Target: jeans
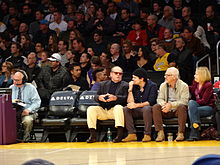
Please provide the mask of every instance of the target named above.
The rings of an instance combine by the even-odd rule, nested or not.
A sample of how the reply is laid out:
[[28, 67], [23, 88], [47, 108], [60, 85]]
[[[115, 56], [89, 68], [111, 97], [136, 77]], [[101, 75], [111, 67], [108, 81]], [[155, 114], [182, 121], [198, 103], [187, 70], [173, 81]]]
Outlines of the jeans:
[[190, 137], [194, 138], [198, 138], [198, 129], [196, 129], [192, 127], [193, 123], [196, 123], [201, 124], [201, 122], [200, 118], [203, 117], [211, 116], [214, 112], [214, 109], [210, 106], [201, 106], [194, 100], [190, 100], [188, 104], [188, 111], [191, 127]]

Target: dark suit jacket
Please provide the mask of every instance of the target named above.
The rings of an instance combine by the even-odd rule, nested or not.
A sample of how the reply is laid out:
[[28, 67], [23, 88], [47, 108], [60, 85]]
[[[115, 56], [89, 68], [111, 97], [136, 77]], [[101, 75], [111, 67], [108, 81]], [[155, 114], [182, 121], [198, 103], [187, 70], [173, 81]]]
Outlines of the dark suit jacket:
[[124, 106], [122, 105], [126, 105], [127, 101], [128, 89], [128, 83], [124, 81], [121, 81], [118, 85], [114, 95], [117, 96], [117, 100], [116, 101], [108, 102], [107, 103], [99, 101], [98, 99], [99, 95], [101, 95], [109, 93], [109, 89], [111, 84], [111, 80], [106, 80], [108, 81], [104, 81], [100, 83], [100, 87], [98, 91], [96, 97], [95, 95], [95, 100], [99, 102], [101, 107], [109, 109], [113, 107], [118, 104]]

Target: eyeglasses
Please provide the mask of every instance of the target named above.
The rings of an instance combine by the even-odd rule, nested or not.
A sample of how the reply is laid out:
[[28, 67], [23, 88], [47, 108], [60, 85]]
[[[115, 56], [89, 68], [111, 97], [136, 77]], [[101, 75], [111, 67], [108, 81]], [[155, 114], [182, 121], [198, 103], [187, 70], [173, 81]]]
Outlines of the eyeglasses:
[[174, 75], [171, 74], [165, 74], [165, 77], [172, 76]]
[[121, 75], [124, 73], [120, 72], [113, 72], [114, 74], [122, 76]]

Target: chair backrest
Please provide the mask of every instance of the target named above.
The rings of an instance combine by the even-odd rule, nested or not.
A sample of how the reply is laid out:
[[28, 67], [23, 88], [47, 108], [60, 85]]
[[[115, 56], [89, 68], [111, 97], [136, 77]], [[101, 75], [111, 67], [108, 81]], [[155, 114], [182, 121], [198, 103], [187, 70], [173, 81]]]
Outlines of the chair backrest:
[[156, 83], [158, 87], [158, 89], [160, 85], [165, 81], [164, 77], [165, 73], [165, 71], [149, 71], [147, 72], [148, 74], [149, 79]]
[[57, 91], [52, 94], [49, 105], [49, 109], [48, 116], [61, 117], [69, 117], [74, 116], [74, 112], [79, 93], [74, 91]]
[[77, 114], [81, 117], [85, 117], [86, 115], [87, 108], [90, 106], [95, 106], [100, 104], [94, 100], [96, 99], [94, 99], [94, 98], [97, 92], [95, 91], [83, 91], [80, 95], [78, 101], [78, 105], [77, 103], [78, 110]]

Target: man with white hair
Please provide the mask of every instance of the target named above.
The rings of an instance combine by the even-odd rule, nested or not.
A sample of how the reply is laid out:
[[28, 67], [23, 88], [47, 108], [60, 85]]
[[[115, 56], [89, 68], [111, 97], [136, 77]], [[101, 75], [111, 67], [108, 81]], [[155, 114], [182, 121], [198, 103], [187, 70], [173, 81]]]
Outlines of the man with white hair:
[[158, 25], [159, 24], [164, 27], [166, 28], [173, 29], [174, 29], [174, 22], [175, 18], [173, 16], [173, 8], [169, 6], [165, 6], [163, 12], [163, 17], [158, 21]]
[[177, 136], [175, 140], [178, 141], [183, 141], [184, 139], [185, 126], [187, 118], [187, 106], [189, 98], [189, 90], [188, 85], [181, 80], [179, 78], [179, 70], [174, 67], [170, 67], [172, 68], [168, 68], [165, 74], [165, 82], [160, 85], [160, 87], [157, 99], [157, 104], [154, 105], [152, 109], [153, 115], [153, 119], [155, 127], [155, 130], [159, 132], [155, 141], [158, 142], [164, 141], [165, 139], [164, 131], [163, 126], [163, 122], [162, 118], [168, 118], [177, 117], [178, 119], [178, 132]]

